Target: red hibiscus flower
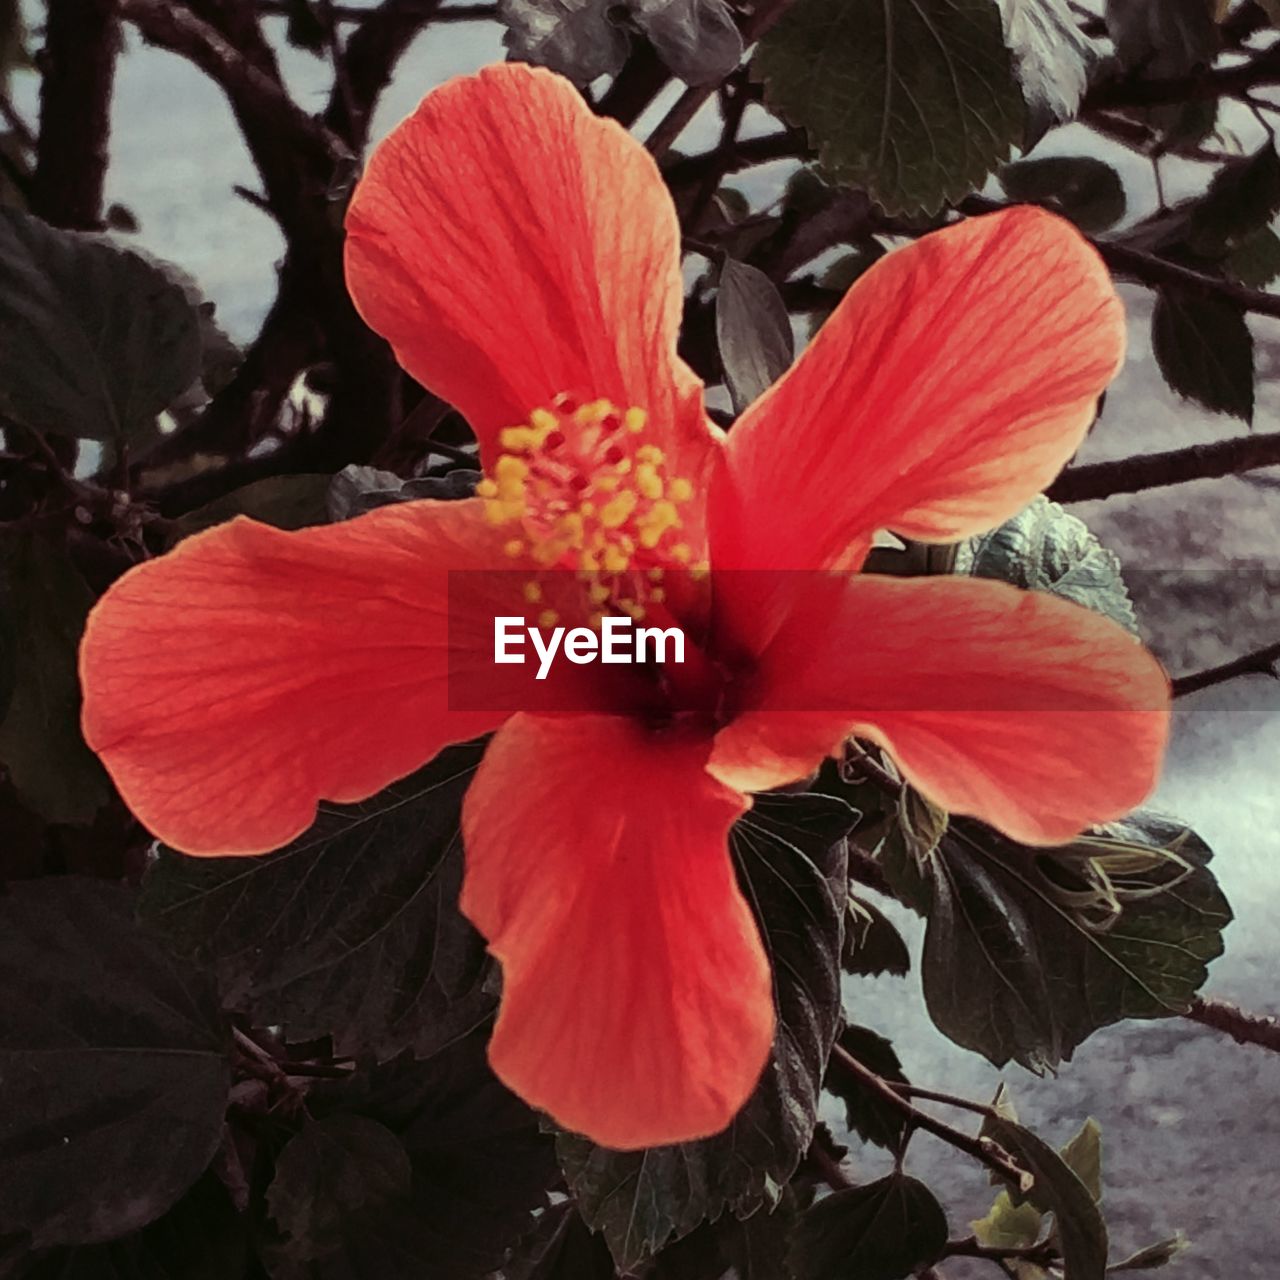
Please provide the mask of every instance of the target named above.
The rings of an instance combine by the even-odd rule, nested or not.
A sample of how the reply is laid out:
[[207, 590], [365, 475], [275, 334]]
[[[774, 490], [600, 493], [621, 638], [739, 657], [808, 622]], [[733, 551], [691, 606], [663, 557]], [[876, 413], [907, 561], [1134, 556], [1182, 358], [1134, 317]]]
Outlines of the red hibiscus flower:
[[[619, 1149], [690, 1139], [723, 1129], [757, 1083], [775, 1031], [769, 965], [733, 872], [725, 841], [749, 794], [805, 777], [851, 733], [880, 742], [912, 784], [948, 811], [977, 816], [1025, 843], [1055, 843], [1135, 807], [1153, 786], [1166, 737], [1169, 687], [1155, 659], [1116, 625], [1059, 599], [970, 578], [906, 580], [855, 574], [877, 528], [942, 543], [991, 529], [1039, 492], [1077, 448], [1123, 355], [1123, 312], [1102, 263], [1067, 223], [1031, 208], [965, 221], [892, 253], [859, 280], [794, 367], [724, 435], [707, 420], [700, 382], [675, 353], [682, 298], [678, 220], [653, 161], [618, 125], [596, 118], [565, 80], [510, 64], [441, 87], [377, 151], [348, 213], [348, 282], [360, 310], [415, 378], [467, 416], [487, 472], [475, 499], [395, 505], [338, 525], [289, 533], [237, 518], [124, 575], [92, 613], [83, 647], [84, 732], [138, 818], [173, 847], [203, 856], [259, 854], [285, 844], [311, 824], [318, 801], [357, 802], [423, 764], [447, 743], [496, 730], [463, 807], [466, 878], [461, 905], [503, 965], [504, 991], [489, 1053], [499, 1077], [562, 1124]], [[450, 696], [462, 631], [488, 634], [498, 613], [586, 621], [621, 611], [683, 621], [696, 651], [678, 671], [574, 666], [556, 677], [575, 714], [459, 708]], [[479, 663], [473, 672], [497, 708], [527, 706], [528, 669]]]

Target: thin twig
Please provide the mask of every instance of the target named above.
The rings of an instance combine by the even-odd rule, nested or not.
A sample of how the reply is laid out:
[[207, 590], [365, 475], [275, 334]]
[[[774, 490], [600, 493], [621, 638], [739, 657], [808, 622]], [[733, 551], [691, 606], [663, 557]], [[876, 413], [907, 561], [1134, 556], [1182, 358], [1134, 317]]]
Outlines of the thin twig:
[[974, 1236], [964, 1238], [947, 1241], [943, 1257], [971, 1257], [995, 1262], [1016, 1261], [1026, 1261], [1046, 1268], [1059, 1258], [1058, 1248], [1050, 1240], [1028, 1246], [994, 1246], [982, 1244]]
[[215, 28], [179, 4], [166, 0], [120, 0], [121, 15], [134, 24], [147, 41], [185, 56], [224, 87], [237, 90], [276, 120], [280, 130], [309, 152], [317, 152], [335, 163], [350, 156], [348, 149], [338, 137], [295, 103], [275, 80], [252, 63]]
[[1262, 675], [1280, 679], [1280, 644], [1273, 644], [1217, 666], [1177, 677], [1171, 681], [1173, 697], [1180, 697], [1247, 675]]
[[1249, 1013], [1226, 1001], [1210, 998], [1197, 998], [1183, 1017], [1228, 1035], [1239, 1043], [1254, 1045], [1280, 1053], [1280, 1020], [1274, 1016]]
[[1280, 464], [1280, 432], [1244, 436], [1167, 451], [1073, 467], [1062, 474], [1047, 490], [1048, 497], [1056, 501], [1066, 503], [1100, 499], [1123, 493], [1132, 493], [1204, 479], [1217, 478]]
[[1007, 1153], [992, 1141], [970, 1135], [917, 1108], [890, 1083], [872, 1071], [837, 1044], [833, 1047], [831, 1064], [856, 1078], [862, 1085], [904, 1116], [912, 1127], [929, 1132], [987, 1166], [1017, 1187], [1026, 1186], [1030, 1175], [1013, 1161]]

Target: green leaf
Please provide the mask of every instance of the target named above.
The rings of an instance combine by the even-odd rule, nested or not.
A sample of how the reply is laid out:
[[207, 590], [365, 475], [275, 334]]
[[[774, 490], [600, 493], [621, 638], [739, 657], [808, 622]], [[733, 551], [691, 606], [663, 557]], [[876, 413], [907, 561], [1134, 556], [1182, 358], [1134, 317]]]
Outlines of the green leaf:
[[1110, 0], [1105, 1], [1105, 19], [1119, 58], [1125, 69], [1142, 69], [1155, 78], [1183, 76], [1196, 68], [1211, 65], [1219, 47], [1219, 34], [1208, 0]]
[[1101, 1128], [1094, 1119], [1088, 1118], [1077, 1133], [1060, 1151], [1062, 1159], [1088, 1189], [1095, 1202], [1102, 1202], [1101, 1141]]
[[1272, 228], [1267, 225], [1242, 240], [1228, 255], [1224, 264], [1227, 273], [1240, 283], [1253, 288], [1262, 289], [1275, 282], [1280, 276], [1280, 238]]
[[910, 968], [910, 958], [907, 946], [900, 933], [877, 906], [862, 897], [850, 893], [845, 924], [845, 942], [842, 955], [842, 966], [846, 973], [871, 976], [887, 973], [897, 976], [905, 976]]
[[1015, 73], [1027, 105], [1028, 126], [1024, 150], [1035, 144], [1051, 126], [1074, 118], [1088, 84], [1089, 72], [1095, 60], [1094, 48], [1083, 32], [1067, 0], [1001, 0], [1006, 42], [1012, 53]]
[[0, 756], [22, 801], [52, 823], [89, 823], [111, 792], [104, 771], [82, 739], [79, 726], [80, 690], [77, 672], [77, 651], [93, 596], [61, 545], [34, 533], [7, 534], [0, 542], [0, 609], [6, 617], [2, 628], [13, 638], [12, 690], [0, 729]]
[[794, 341], [787, 308], [776, 287], [765, 273], [754, 267], [728, 258], [721, 268], [716, 304], [716, 324], [717, 342], [727, 386], [736, 412], [741, 413], [785, 372], [794, 358]]
[[808, 1280], [899, 1280], [937, 1260], [946, 1248], [948, 1229], [946, 1216], [933, 1193], [916, 1179], [896, 1174], [866, 1185], [834, 1192], [813, 1206], [802, 1218], [794, 1236], [790, 1257], [793, 1274]]
[[380, 1066], [364, 1067], [349, 1081], [317, 1084], [308, 1095], [308, 1110], [326, 1125], [338, 1116], [363, 1117], [395, 1137], [410, 1161], [408, 1194], [389, 1194], [393, 1185], [380, 1174], [380, 1197], [342, 1213], [335, 1247], [307, 1263], [282, 1258], [271, 1267], [275, 1280], [392, 1280], [401, 1276], [436, 1280], [480, 1280], [502, 1264], [507, 1251], [529, 1237], [557, 1179], [553, 1140], [541, 1131], [535, 1114], [497, 1081], [485, 1060], [486, 1035], [477, 1031], [421, 1061], [405, 1055]]
[[1152, 323], [1153, 350], [1164, 378], [1174, 392], [1215, 412], [1226, 413], [1251, 423], [1255, 405], [1253, 340], [1243, 308], [1237, 304], [1179, 286], [1164, 285], [1157, 292]]
[[271, 476], [248, 484], [186, 514], [175, 521], [177, 537], [183, 537], [223, 523], [237, 516], [244, 515], [282, 529], [292, 530], [328, 522], [327, 498], [333, 478], [322, 474]]
[[1024, 107], [1004, 40], [1002, 17], [995, 0], [915, 0], [910, 4], [889, 4], [882, 0], [800, 0], [760, 42], [753, 73], [764, 83], [767, 106], [794, 125], [804, 127], [826, 170], [842, 183], [864, 188], [890, 214], [932, 212], [980, 187], [1023, 137]]
[[1090, 156], [1053, 156], [1015, 162], [1001, 170], [1000, 180], [1007, 194], [1015, 201], [1040, 204], [1061, 213], [1086, 232], [1097, 232], [1107, 229], [1122, 218], [1126, 211], [1126, 198], [1123, 183], [1117, 171], [1109, 164]]
[[250, 1014], [260, 1025], [284, 1024], [293, 1040], [333, 1034], [338, 1053], [372, 1053], [384, 1058], [409, 1046], [424, 1057], [490, 1017], [496, 999], [484, 988], [489, 966], [480, 937], [456, 909], [463, 864], [458, 817], [463, 796], [483, 751], [483, 743], [449, 747], [424, 768], [358, 806], [327, 806], [309, 831], [278, 852], [252, 859], [191, 858], [165, 849], [149, 869], [143, 885], [142, 918], [178, 955], [212, 965], [229, 1004]]
[[200, 376], [201, 344], [198, 318], [181, 288], [141, 257], [94, 237], [54, 229], [34, 217], [0, 207], [0, 412], [31, 430], [105, 441], [126, 441], [153, 433], [157, 417]]
[[1193, 252], [1203, 258], [1220, 259], [1268, 225], [1280, 211], [1280, 157], [1273, 143], [1268, 142], [1252, 155], [1226, 162], [1218, 171], [1203, 198], [1192, 204], [1186, 242]]
[[1015, 1205], [1009, 1191], [1002, 1190], [997, 1195], [990, 1211], [984, 1218], [971, 1222], [970, 1226], [979, 1242], [990, 1247], [1008, 1249], [1027, 1248], [1039, 1242], [1043, 1219], [1042, 1213], [1033, 1205], [1025, 1201]]
[[839, 1023], [841, 927], [847, 891], [845, 835], [855, 819], [852, 810], [837, 798], [810, 794], [764, 794], [735, 826], [729, 839], [740, 882], [760, 929], [773, 968], [778, 1026], [774, 1046], [759, 1087], [724, 1134], [693, 1143], [622, 1153], [600, 1148], [578, 1136], [563, 1134], [556, 1140], [562, 1167], [586, 1223], [605, 1236], [620, 1271], [631, 1269], [666, 1245], [728, 1210], [741, 1219], [777, 1202], [781, 1189], [793, 1175], [812, 1138], [823, 1073]]
[[13, 884], [0, 899], [0, 1144], [6, 1171], [0, 1182], [0, 1233], [28, 1232], [33, 1247], [95, 1243], [124, 1236], [161, 1216], [191, 1187], [209, 1163], [220, 1141], [231, 1079], [229, 1034], [210, 985], [201, 974], [176, 964], [135, 926], [133, 892], [105, 881], [64, 876]]
[[1025, 1199], [1042, 1212], [1053, 1212], [1064, 1265], [1064, 1280], [1103, 1280], [1106, 1273], [1108, 1246], [1107, 1229], [1097, 1204], [1088, 1187], [1055, 1151], [1033, 1133], [1016, 1123], [1005, 1119], [989, 1118], [983, 1124], [983, 1133], [1001, 1146], [1021, 1165], [1033, 1174], [1035, 1182]]
[[1123, 578], [1119, 559], [1101, 544], [1083, 522], [1043, 496], [1038, 496], [1026, 508], [995, 530], [960, 545], [955, 564], [956, 572], [1008, 582], [1018, 587], [1055, 594], [1110, 618], [1137, 635], [1137, 620]]
[[1109, 1267], [1109, 1273], [1116, 1273], [1160, 1269], [1175, 1261], [1189, 1246], [1189, 1241], [1181, 1231], [1172, 1237], [1139, 1250], [1125, 1259]]
[[1207, 963], [1222, 952], [1222, 932], [1232, 914], [1208, 867], [1211, 851], [1192, 831], [1157, 814], [1143, 812], [1057, 849], [1033, 849], [1016, 844], [971, 819], [955, 818], [929, 865], [932, 893], [922, 964], [926, 1003], [934, 1023], [950, 1038], [1001, 1066], [1012, 1059], [1037, 1072], [1054, 1068], [1096, 1029], [1126, 1018], [1160, 1018], [1184, 1013], [1207, 976]]
[[[825, 1082], [826, 1089], [844, 1102], [847, 1127], [864, 1140], [896, 1152], [901, 1146], [907, 1122], [904, 1114], [867, 1088], [860, 1077], [842, 1065], [839, 1056], [833, 1056], [828, 1066]], [[890, 1041], [865, 1027], [847, 1025], [840, 1034], [836, 1042], [842, 1050], [881, 1078], [893, 1082], [906, 1083], [906, 1077]]]
[[361, 1211], [373, 1210], [409, 1196], [413, 1166], [399, 1138], [384, 1126], [364, 1116], [339, 1114], [306, 1124], [282, 1149], [266, 1197], [269, 1213], [288, 1238], [284, 1249], [297, 1261], [311, 1261], [339, 1247], [352, 1218]]

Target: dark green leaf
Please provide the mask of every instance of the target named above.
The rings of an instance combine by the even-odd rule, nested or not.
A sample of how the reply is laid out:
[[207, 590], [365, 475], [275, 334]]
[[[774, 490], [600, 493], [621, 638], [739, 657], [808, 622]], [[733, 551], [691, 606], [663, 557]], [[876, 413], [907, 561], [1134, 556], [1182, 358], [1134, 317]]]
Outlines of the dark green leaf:
[[771, 1210], [761, 1210], [743, 1221], [726, 1224], [722, 1230], [722, 1249], [727, 1260], [735, 1268], [736, 1280], [783, 1280], [788, 1276], [787, 1261], [791, 1238], [801, 1211], [812, 1199], [812, 1192], [799, 1190], [794, 1183], [787, 1187], [779, 1204]]
[[1027, 105], [1028, 127], [1024, 150], [1035, 144], [1051, 126], [1074, 118], [1086, 89], [1095, 54], [1067, 0], [1000, 0], [1005, 26], [1005, 39], [1012, 53], [1015, 72]]
[[1208, 0], [1105, 0], [1105, 15], [1107, 26], [1122, 64], [1129, 69], [1143, 69], [1155, 77], [1182, 76], [1213, 61], [1219, 46], [1219, 34]]
[[544, 1210], [533, 1232], [519, 1243], [501, 1270], [501, 1280], [614, 1280], [615, 1272], [611, 1256], [603, 1238], [589, 1231], [571, 1200]]
[[332, 478], [327, 500], [328, 514], [331, 521], [341, 521], [390, 504], [427, 498], [449, 500], [471, 496], [481, 475], [478, 470], [455, 469], [442, 476], [431, 476], [404, 480], [393, 473], [365, 466], [351, 465]]
[[1270, 226], [1264, 227], [1245, 238], [1227, 256], [1224, 265], [1228, 274], [1240, 283], [1253, 288], [1261, 289], [1275, 282], [1280, 276], [1280, 238]]
[[498, 20], [505, 26], [504, 43], [512, 59], [550, 67], [582, 86], [601, 76], [616, 74], [626, 57], [629, 45], [627, 33], [611, 19], [612, 4], [605, 0], [498, 0]]
[[1252, 155], [1226, 162], [1215, 176], [1206, 194], [1192, 206], [1186, 243], [1193, 252], [1205, 258], [1219, 259], [1267, 226], [1280, 211], [1280, 157], [1273, 143], [1268, 142]]
[[21, 1280], [245, 1280], [249, 1235], [245, 1218], [236, 1211], [225, 1188], [212, 1173], [206, 1173], [186, 1195], [166, 1214], [137, 1233], [109, 1243], [57, 1250], [43, 1257], [32, 1270], [21, 1272]]
[[971, 819], [955, 818], [929, 865], [933, 902], [929, 912], [922, 965], [926, 1004], [935, 1023], [949, 1038], [1002, 1066], [1012, 1058], [1033, 1070], [1052, 1069], [1096, 1029], [1126, 1018], [1159, 1018], [1183, 1013], [1207, 976], [1207, 963], [1222, 952], [1222, 932], [1232, 914], [1208, 867], [1211, 851], [1192, 831], [1155, 814], [1141, 813], [1061, 848], [1036, 850], [1017, 845]]
[[906, 943], [897, 929], [875, 905], [864, 898], [850, 894], [845, 929], [845, 943], [842, 956], [842, 966], [847, 973], [872, 976], [887, 973], [903, 977], [910, 969], [910, 958]]
[[[847, 1127], [864, 1140], [894, 1151], [899, 1149], [905, 1129], [905, 1118], [902, 1111], [894, 1107], [868, 1088], [859, 1076], [842, 1065], [839, 1056], [834, 1056], [828, 1068], [824, 1087], [845, 1103]], [[890, 1041], [865, 1027], [847, 1026], [839, 1035], [837, 1043], [842, 1050], [881, 1078], [893, 1082], [906, 1083], [906, 1077]]]
[[474, 1032], [422, 1062], [406, 1056], [362, 1071], [349, 1083], [317, 1086], [307, 1098], [312, 1113], [326, 1121], [339, 1114], [364, 1116], [396, 1135], [409, 1157], [412, 1171], [408, 1195], [350, 1212], [338, 1246], [322, 1258], [303, 1264], [282, 1260], [271, 1268], [278, 1280], [391, 1280], [395, 1277], [428, 1277], [432, 1280], [478, 1280], [501, 1265], [509, 1249], [528, 1237], [557, 1177], [552, 1138], [541, 1132], [535, 1114], [496, 1080], [485, 1061], [485, 1036]]
[[761, 42], [754, 64], [755, 76], [764, 82], [767, 105], [793, 124], [805, 128], [825, 167], [838, 181], [864, 188], [889, 214], [932, 212], [982, 186], [1023, 135], [1024, 107], [1004, 40], [1001, 14], [995, 0], [915, 0], [909, 5], [887, 4], [882, 0], [800, 0]]
[[723, 0], [499, 0], [498, 19], [508, 29], [503, 39], [511, 57], [551, 67], [583, 86], [600, 76], [618, 72], [630, 46], [624, 23], [628, 20], [648, 37], [659, 57], [674, 74], [692, 85], [719, 82], [736, 68], [743, 52], [742, 40], [731, 11]]
[[1126, 198], [1123, 183], [1117, 171], [1104, 161], [1088, 156], [1054, 156], [1019, 161], [1001, 170], [1000, 180], [1008, 195], [1016, 201], [1045, 205], [1065, 215], [1085, 231], [1095, 232], [1107, 229], [1122, 218], [1126, 211]]
[[940, 1257], [947, 1243], [948, 1227], [945, 1214], [932, 1192], [916, 1179], [896, 1174], [869, 1184], [834, 1192], [808, 1210], [795, 1232], [790, 1256], [793, 1275], [808, 1280], [901, 1280]]
[[190, 512], [175, 521], [177, 536], [182, 537], [221, 524], [241, 514], [283, 529], [291, 530], [327, 522], [327, 497], [333, 478], [321, 473], [268, 477], [251, 483]]
[[462, 797], [484, 749], [481, 743], [449, 747], [424, 768], [359, 806], [327, 807], [310, 830], [279, 852], [253, 859], [200, 859], [163, 850], [143, 882], [143, 918], [179, 955], [213, 964], [227, 999], [263, 1024], [283, 1024], [295, 1040], [333, 1033], [339, 1052], [392, 1054], [407, 1046], [426, 1056], [490, 1016], [495, 998], [483, 988], [488, 966], [481, 939], [456, 909], [462, 870], [459, 813]]
[[110, 794], [106, 775], [84, 742], [79, 729], [80, 690], [77, 672], [77, 651], [93, 596], [61, 545], [36, 534], [22, 533], [0, 539], [0, 608], [5, 615], [4, 629], [12, 636], [14, 655], [12, 692], [0, 729], [0, 756], [22, 801], [53, 823], [88, 823]]
[[106, 441], [127, 440], [153, 432], [157, 416], [190, 387], [200, 374], [201, 344], [198, 320], [182, 289], [137, 255], [90, 236], [53, 229], [34, 217], [0, 207], [0, 412], [30, 429]]
[[[1039, 1210], [1054, 1213], [1064, 1266], [1064, 1280], [1101, 1280], [1105, 1277], [1108, 1248], [1107, 1229], [1098, 1206], [1088, 1188], [1057, 1153], [1033, 1133], [1013, 1121], [988, 1117], [982, 1131], [1014, 1157], [1015, 1161], [1033, 1174], [1035, 1182], [1024, 1199]], [[1014, 1203], [1019, 1202], [1020, 1196], [1013, 1194]]]
[[267, 1209], [287, 1238], [285, 1249], [295, 1261], [311, 1261], [339, 1247], [351, 1219], [363, 1210], [371, 1210], [408, 1197], [412, 1178], [411, 1160], [397, 1136], [378, 1122], [363, 1116], [338, 1114], [307, 1124], [286, 1144], [278, 1159], [273, 1180], [266, 1193]]
[[736, 412], [740, 413], [786, 371], [794, 356], [794, 342], [787, 308], [773, 282], [760, 269], [727, 258], [721, 270], [716, 306], [717, 341], [726, 382]]
[[1137, 635], [1138, 623], [1123, 579], [1119, 559], [1099, 542], [1083, 522], [1041, 495], [998, 529], [962, 544], [956, 557], [956, 572], [1005, 581], [1022, 588], [1053, 594], [1103, 614]]
[[0, 1232], [29, 1231], [34, 1247], [101, 1242], [127, 1234], [158, 1218], [196, 1181], [218, 1147], [230, 1084], [229, 1035], [209, 985], [198, 973], [176, 965], [135, 926], [133, 893], [105, 882], [64, 877], [14, 884], [0, 901], [0, 1158], [6, 1174], [0, 1182]]
[[1152, 323], [1152, 339], [1155, 356], [1167, 383], [1178, 394], [1216, 412], [1223, 412], [1251, 423], [1255, 406], [1253, 341], [1244, 310], [1238, 304], [1184, 288], [1166, 285], [1158, 289]]
[[665, 65], [678, 77], [690, 85], [717, 83], [729, 75], [738, 65], [743, 53], [742, 39], [732, 12], [723, 0], [630, 0], [631, 17], [645, 33]]
[[1160, 1269], [1174, 1261], [1190, 1246], [1186, 1236], [1179, 1232], [1173, 1237], [1146, 1247], [1108, 1268], [1110, 1273], [1117, 1273]]
[[813, 794], [767, 794], [734, 826], [730, 842], [743, 891], [759, 925], [773, 967], [778, 1028], [774, 1046], [761, 1083], [725, 1133], [699, 1142], [626, 1153], [608, 1151], [574, 1135], [561, 1135], [557, 1143], [561, 1163], [585, 1221], [606, 1238], [620, 1270], [633, 1268], [665, 1245], [729, 1210], [741, 1219], [777, 1201], [780, 1189], [791, 1178], [812, 1138], [822, 1077], [840, 1016], [839, 956], [846, 895], [846, 835], [855, 814], [839, 799]]
[[910, 786], [904, 784], [882, 840], [875, 849], [875, 854], [883, 870], [890, 889], [899, 900], [921, 915], [927, 914], [932, 901], [931, 864], [938, 845], [947, 829], [948, 815]]

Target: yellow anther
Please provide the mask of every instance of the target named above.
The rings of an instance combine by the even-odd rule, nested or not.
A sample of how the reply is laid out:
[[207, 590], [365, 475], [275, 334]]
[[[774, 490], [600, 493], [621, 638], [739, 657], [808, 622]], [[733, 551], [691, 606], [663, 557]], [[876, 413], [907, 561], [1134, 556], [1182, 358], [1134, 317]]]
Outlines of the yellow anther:
[[664, 570], [660, 567], [655, 567], [648, 570], [648, 578], [651, 582], [660, 583], [664, 577]]
[[557, 429], [558, 423], [555, 415], [545, 409], [540, 408], [534, 410], [530, 416], [530, 424], [538, 433], [544, 437]]
[[591, 585], [588, 589], [588, 597], [593, 604], [602, 605], [608, 601], [610, 594], [609, 588], [600, 583], [596, 582]]
[[559, 615], [557, 611], [553, 609], [545, 609], [538, 615], [538, 625], [543, 628], [550, 628], [556, 626], [559, 621]]
[[503, 548], [504, 552], [508, 557], [515, 558], [521, 556], [525, 550], [525, 543], [520, 539], [511, 539], [506, 542]]
[[542, 587], [538, 582], [532, 580], [523, 584], [523, 595], [526, 602], [531, 603], [537, 603], [541, 601], [543, 597]]
[[534, 542], [529, 550], [534, 562], [541, 567], [548, 568], [554, 565], [568, 549], [564, 543], [551, 540]]
[[593, 426], [599, 423], [613, 411], [613, 406], [609, 401], [601, 399], [582, 406], [574, 413], [574, 422], [581, 426]]
[[595, 489], [606, 493], [615, 491], [620, 487], [621, 481], [619, 476], [611, 474], [607, 474], [598, 478], [595, 482]]
[[682, 564], [688, 564], [691, 559], [692, 552], [688, 544], [681, 543], [673, 546], [670, 550], [670, 554], [674, 560]]
[[647, 412], [639, 407], [632, 407], [627, 410], [624, 417], [625, 428], [631, 433], [638, 434], [644, 430], [647, 423]]
[[702, 562], [692, 567], [689, 572], [691, 580], [695, 582], [700, 582], [708, 578], [710, 573], [710, 567], [708, 563]]
[[587, 550], [583, 550], [578, 559], [579, 567], [582, 571], [594, 574], [600, 570], [600, 564], [598, 556], [595, 551]]
[[693, 486], [687, 478], [677, 477], [670, 481], [668, 492], [671, 499], [679, 504], [691, 499], [693, 495]]
[[658, 475], [656, 469], [652, 464], [645, 463], [638, 467], [636, 473], [636, 487], [640, 494], [647, 499], [656, 500], [663, 497], [664, 487], [662, 479]]
[[606, 529], [615, 529], [622, 525], [631, 515], [635, 508], [637, 501], [636, 492], [629, 490], [623, 490], [610, 500], [600, 511], [600, 522]]
[[619, 547], [611, 545], [605, 547], [602, 559], [603, 570], [610, 573], [620, 573], [626, 571], [630, 565], [630, 556]]
[[541, 443], [538, 432], [530, 427], [510, 427], [502, 429], [499, 436], [499, 442], [503, 449], [517, 452], [521, 452], [534, 447]]
[[660, 465], [666, 461], [664, 451], [652, 444], [647, 444], [639, 447], [636, 451], [636, 457], [639, 462]]
[[618, 602], [618, 608], [623, 612], [629, 616], [635, 621], [641, 621], [645, 617], [646, 611], [642, 605], [633, 600], [623, 600]]
[[647, 595], [648, 600], [653, 603], [663, 603], [667, 597], [664, 589], [660, 587], [655, 587], [650, 589]]
[[584, 516], [579, 512], [569, 512], [560, 517], [556, 523], [557, 532], [565, 537], [573, 547], [581, 547], [584, 535]]
[[655, 503], [652, 507], [638, 523], [640, 544], [647, 549], [655, 548], [668, 529], [680, 526], [680, 517], [673, 502], [663, 500]]
[[476, 487], [476, 495], [481, 498], [488, 499], [496, 497], [498, 493], [498, 485], [491, 479], [486, 477], [479, 481]]

